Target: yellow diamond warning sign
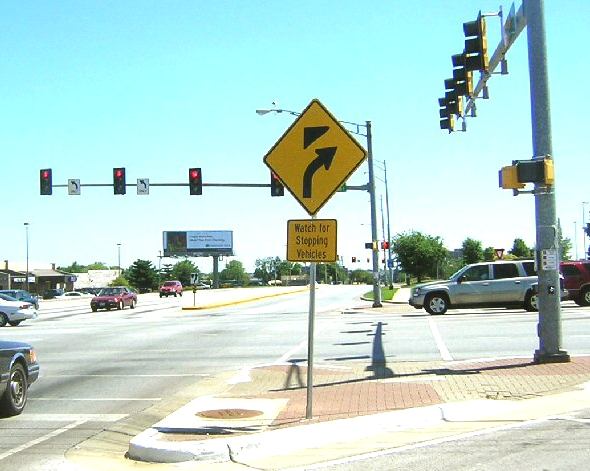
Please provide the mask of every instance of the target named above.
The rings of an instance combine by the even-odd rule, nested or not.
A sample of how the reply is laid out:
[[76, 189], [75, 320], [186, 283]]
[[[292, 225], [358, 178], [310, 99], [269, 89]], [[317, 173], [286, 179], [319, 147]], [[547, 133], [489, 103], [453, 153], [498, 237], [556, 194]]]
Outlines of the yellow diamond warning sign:
[[365, 159], [366, 151], [318, 100], [314, 99], [264, 157], [264, 162], [279, 178], [310, 215], [314, 215], [341, 186]]
[[337, 259], [337, 221], [333, 219], [312, 219], [310, 220], [288, 220], [287, 255], [287, 261], [310, 262], [335, 262]]

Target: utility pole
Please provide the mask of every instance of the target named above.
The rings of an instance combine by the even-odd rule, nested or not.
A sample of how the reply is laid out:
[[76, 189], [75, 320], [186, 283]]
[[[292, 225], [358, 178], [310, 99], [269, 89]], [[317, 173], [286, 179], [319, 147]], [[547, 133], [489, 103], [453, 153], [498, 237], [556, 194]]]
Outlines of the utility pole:
[[[555, 186], [535, 182], [536, 250], [539, 284], [539, 322], [538, 327], [539, 349], [535, 351], [534, 357], [535, 363], [569, 362], [570, 358], [566, 351], [561, 349], [561, 326], [559, 264], [559, 254], [555, 197]], [[549, 94], [545, 28], [543, 0], [525, 0], [524, 4], [527, 23], [528, 50], [530, 85], [533, 158], [553, 158], [552, 149]]]

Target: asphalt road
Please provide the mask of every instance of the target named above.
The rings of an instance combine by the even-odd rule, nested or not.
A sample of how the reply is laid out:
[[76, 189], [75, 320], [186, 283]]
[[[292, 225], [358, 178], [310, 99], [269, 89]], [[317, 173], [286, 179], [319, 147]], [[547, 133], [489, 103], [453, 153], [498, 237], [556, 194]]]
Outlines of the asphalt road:
[[526, 423], [520, 423], [515, 427], [506, 427], [465, 434], [403, 447], [396, 449], [323, 464], [306, 468], [319, 470], [362, 471], [369, 469], [373, 471], [388, 471], [394, 469], [440, 471], [462, 471], [537, 470], [566, 471], [587, 469], [590, 461], [590, 410], [582, 410], [575, 413]]
[[[203, 385], [209, 380], [225, 373], [229, 377], [259, 365], [306, 358], [309, 295], [302, 293], [210, 310], [182, 311], [179, 305], [188, 297], [159, 299], [157, 295], [141, 295], [136, 310], [91, 313], [88, 300], [42, 303], [40, 319], [0, 329], [1, 338], [27, 341], [36, 347], [42, 368], [39, 380], [31, 386], [29, 403], [22, 416], [0, 420], [0, 469], [64, 470], [64, 452], [106, 428], [111, 429], [159, 405], [164, 416], [168, 406], [175, 407], [179, 392]], [[443, 316], [432, 317], [406, 306], [398, 306], [393, 313], [371, 312], [369, 303], [360, 302], [359, 297], [368, 287], [322, 286], [316, 293], [315, 361], [357, 360], [362, 362], [404, 360], [456, 360], [489, 357], [516, 356], [531, 357], [538, 343], [536, 336], [537, 315], [513, 309], [455, 311]], [[563, 310], [564, 347], [573, 355], [590, 353], [590, 309], [566, 303]], [[149, 416], [153, 423], [163, 417]]]

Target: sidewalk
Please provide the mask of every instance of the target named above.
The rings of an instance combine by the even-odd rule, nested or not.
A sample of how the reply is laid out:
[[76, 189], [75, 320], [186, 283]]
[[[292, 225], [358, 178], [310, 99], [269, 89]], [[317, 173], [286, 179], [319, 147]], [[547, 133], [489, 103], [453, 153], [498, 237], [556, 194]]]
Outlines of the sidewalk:
[[[444, 361], [376, 363], [370, 361], [342, 361], [315, 364], [312, 409], [312, 418], [307, 419], [306, 363], [295, 363], [267, 365], [211, 379], [207, 384], [201, 383], [192, 400], [131, 439], [128, 446], [129, 466], [139, 470], [145, 461], [154, 469], [169, 469], [163, 463], [192, 462], [189, 469], [214, 471], [257, 469], [307, 469], [315, 463], [343, 459], [361, 454], [435, 440], [481, 430], [519, 425], [523, 422], [590, 407], [590, 356], [579, 356], [568, 363], [534, 364], [531, 359], [514, 358], [448, 362]], [[397, 312], [407, 301], [409, 289], [400, 289], [393, 300], [376, 309], [374, 313]], [[368, 302], [364, 312], [373, 310]]]

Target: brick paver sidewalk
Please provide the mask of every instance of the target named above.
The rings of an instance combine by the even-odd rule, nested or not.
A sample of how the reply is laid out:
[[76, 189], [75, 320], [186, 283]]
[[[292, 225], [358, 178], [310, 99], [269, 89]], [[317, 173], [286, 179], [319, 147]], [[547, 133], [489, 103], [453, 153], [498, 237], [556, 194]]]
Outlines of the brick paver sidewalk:
[[305, 367], [297, 364], [262, 367], [251, 371], [251, 381], [233, 386], [224, 396], [231, 397], [285, 398], [289, 401], [273, 423], [268, 425], [273, 428], [344, 418], [453, 401], [477, 399], [525, 399], [568, 390], [590, 380], [590, 357], [574, 357], [570, 363], [536, 364], [527, 359], [509, 359], [481, 362], [404, 362], [373, 366], [355, 362], [348, 362], [344, 365], [321, 364], [314, 367], [313, 410], [313, 419], [305, 421], [307, 391], [305, 383], [307, 371]]

